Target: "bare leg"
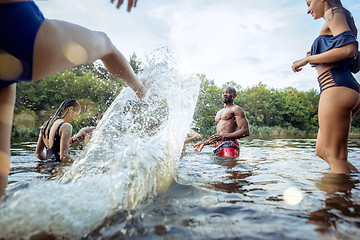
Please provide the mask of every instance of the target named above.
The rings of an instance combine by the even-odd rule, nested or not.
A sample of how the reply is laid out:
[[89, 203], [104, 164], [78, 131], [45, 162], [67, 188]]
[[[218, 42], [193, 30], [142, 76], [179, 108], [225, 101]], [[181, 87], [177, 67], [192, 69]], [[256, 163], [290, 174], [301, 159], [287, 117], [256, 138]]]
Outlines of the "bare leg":
[[128, 86], [132, 88], [140, 98], [144, 97], [146, 92], [144, 85], [139, 80], [126, 59], [115, 47], [107, 35], [101, 32], [92, 31], [81, 26], [63, 21], [46, 19], [39, 29], [35, 42], [34, 51], [33, 81], [36, 81], [61, 71], [83, 64], [92, 62], [98, 59], [102, 60], [107, 70], [117, 78], [125, 82]]
[[16, 96], [16, 84], [13, 84], [8, 87], [0, 90], [0, 197], [4, 195], [7, 182], [10, 165], [10, 144], [12, 124], [13, 114]]
[[343, 87], [334, 87], [326, 90], [321, 94], [319, 105], [319, 130], [316, 148], [317, 154], [323, 159], [330, 164], [331, 172], [336, 173], [349, 173], [352, 171], [358, 171], [355, 167], [347, 161], [347, 147], [349, 130], [350, 130], [351, 119], [353, 115], [353, 111], [357, 106], [359, 102], [359, 94], [351, 89]]
[[[321, 135], [321, 133], [320, 129], [319, 129], [317, 137], [316, 148], [316, 154], [330, 165], [326, 157], [324, 145]], [[358, 172], [358, 169], [352, 164], [348, 161], [347, 162], [348, 164], [351, 172]]]

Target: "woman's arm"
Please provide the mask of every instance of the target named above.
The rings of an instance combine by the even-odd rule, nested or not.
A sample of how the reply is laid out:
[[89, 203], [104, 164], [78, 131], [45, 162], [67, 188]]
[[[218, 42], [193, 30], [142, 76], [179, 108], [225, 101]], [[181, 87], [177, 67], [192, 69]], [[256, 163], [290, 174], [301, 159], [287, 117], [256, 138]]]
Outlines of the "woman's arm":
[[302, 67], [309, 63], [313, 63], [315, 64], [319, 63], [330, 64], [335, 63], [348, 58], [351, 58], [355, 56], [357, 52], [356, 43], [351, 43], [339, 48], [335, 48], [323, 53], [314, 55], [311, 55], [299, 60], [295, 61], [293, 64], [292, 68], [294, 72], [298, 72], [302, 70]]
[[[319, 63], [330, 64], [338, 62], [345, 59], [354, 57], [357, 52], [357, 43], [353, 42], [338, 48], [335, 48], [321, 54], [309, 55], [302, 59], [298, 60], [294, 62], [292, 68], [294, 72], [298, 72], [302, 70], [302, 67], [309, 63], [317, 64]], [[341, 33], [350, 29], [347, 23], [345, 15], [340, 11], [336, 9], [334, 13], [331, 8], [325, 14], [324, 18], [326, 22], [325, 24], [331, 32], [333, 36], [335, 36]]]
[[[338, 48], [332, 49], [326, 52], [316, 55], [308, 56], [308, 63], [323, 63], [328, 64], [337, 62], [345, 59], [354, 57], [357, 52], [357, 44], [354, 42]], [[328, 27], [332, 34], [334, 36], [338, 35], [346, 31], [351, 30], [346, 20], [346, 17], [344, 13], [338, 9], [330, 9], [325, 13], [324, 18], [326, 22], [325, 23]]]
[[44, 150], [45, 146], [42, 139], [42, 135], [40, 132], [36, 147], [35, 154], [37, 158], [41, 160], [45, 160], [46, 155], [45, 154], [43, 150]]
[[90, 136], [93, 131], [94, 131], [96, 127], [85, 127], [81, 129], [80, 130], [80, 131], [72, 137], [70, 141], [70, 145], [79, 141], [84, 140], [85, 136], [90, 134]]
[[75, 160], [70, 156], [69, 151], [70, 141], [72, 133], [72, 125], [68, 123], [64, 123], [60, 128], [59, 134], [60, 136], [60, 160], [63, 162], [72, 162]]

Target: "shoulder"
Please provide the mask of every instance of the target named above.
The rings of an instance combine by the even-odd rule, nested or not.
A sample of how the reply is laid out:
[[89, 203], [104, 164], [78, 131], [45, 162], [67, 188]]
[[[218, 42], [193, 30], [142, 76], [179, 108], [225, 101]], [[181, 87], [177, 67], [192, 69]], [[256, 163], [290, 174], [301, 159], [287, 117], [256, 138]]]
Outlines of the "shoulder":
[[69, 131], [72, 131], [72, 125], [69, 123], [63, 123], [60, 128], [60, 131], [67, 131], [65, 132]]
[[245, 114], [244, 110], [239, 106], [235, 105], [232, 107], [232, 109], [236, 115], [241, 115], [241, 116], [245, 115]]
[[350, 28], [348, 24], [346, 15], [345, 10], [344, 10], [340, 8], [332, 8], [334, 9], [330, 9], [325, 13], [324, 17], [326, 24], [330, 30], [332, 34], [330, 35], [336, 36], [345, 31], [350, 30]]
[[243, 109], [239, 106], [237, 105], [235, 105], [231, 108], [235, 111], [242, 111], [243, 113]]

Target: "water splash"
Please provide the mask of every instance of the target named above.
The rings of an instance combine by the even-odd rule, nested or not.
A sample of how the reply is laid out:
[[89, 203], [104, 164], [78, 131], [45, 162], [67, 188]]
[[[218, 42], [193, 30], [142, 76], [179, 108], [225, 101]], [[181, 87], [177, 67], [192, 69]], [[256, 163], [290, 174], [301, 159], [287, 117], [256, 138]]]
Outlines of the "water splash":
[[152, 57], [142, 75], [150, 87], [147, 96], [141, 100], [137, 99], [132, 90], [128, 88], [124, 89], [108, 109], [93, 134], [93, 138], [65, 175], [55, 182], [39, 182], [30, 184], [28, 188], [17, 191], [5, 201], [0, 204], [0, 238], [13, 239], [22, 238], [26, 239], [42, 231], [55, 236], [73, 239], [78, 239], [98, 226], [108, 216], [121, 209], [128, 209], [135, 208], [138, 204], [162, 191], [166, 190], [173, 180], [173, 172], [181, 153], [184, 140], [190, 127], [199, 89], [199, 80], [195, 77], [186, 77], [179, 74], [165, 58], [160, 59]]

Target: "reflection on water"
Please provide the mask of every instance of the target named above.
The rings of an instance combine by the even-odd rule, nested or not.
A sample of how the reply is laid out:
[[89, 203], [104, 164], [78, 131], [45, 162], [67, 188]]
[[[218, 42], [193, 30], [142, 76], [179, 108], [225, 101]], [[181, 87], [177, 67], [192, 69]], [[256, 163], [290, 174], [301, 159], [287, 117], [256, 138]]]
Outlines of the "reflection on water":
[[214, 158], [216, 158], [214, 162], [223, 168], [222, 170], [223, 174], [222, 178], [212, 183], [212, 187], [213, 185], [215, 191], [222, 191], [228, 193], [237, 193], [243, 192], [247, 191], [241, 188], [250, 184], [246, 179], [252, 175], [252, 171], [247, 169], [241, 162], [242, 161], [232, 158], [228, 158], [215, 156]]
[[[326, 174], [330, 171], [328, 165], [317, 157], [314, 151], [315, 139], [249, 139], [240, 140], [240, 156], [236, 159], [223, 158], [213, 155], [211, 147], [205, 147], [202, 153], [194, 153], [189, 145], [186, 153], [179, 161], [176, 173], [176, 180], [169, 189], [148, 202], [140, 205], [135, 210], [119, 210], [104, 220], [99, 220], [99, 226], [89, 231], [83, 238], [88, 239], [253, 239], [360, 239], [360, 174], [342, 175]], [[13, 158], [9, 189], [20, 182], [24, 183], [37, 179], [44, 181], [53, 181], [49, 169], [37, 164], [33, 155], [34, 141], [13, 144]], [[301, 202], [295, 205], [286, 204], [283, 197], [284, 191], [295, 186], [302, 194], [303, 198]], [[353, 161], [359, 157], [359, 140], [349, 140], [349, 158], [356, 167], [360, 168], [360, 161]], [[38, 165], [38, 170], [34, 170]]]
[[351, 228], [360, 229], [360, 212], [359, 189], [353, 189], [357, 186], [359, 186], [360, 180], [350, 175], [334, 174], [325, 174], [315, 185], [322, 191], [326, 193], [326, 196], [322, 208], [309, 214], [309, 223], [317, 225], [315, 230], [325, 235], [334, 235], [340, 238], [337, 229], [348, 228], [347, 235], [352, 236], [353, 234]]

